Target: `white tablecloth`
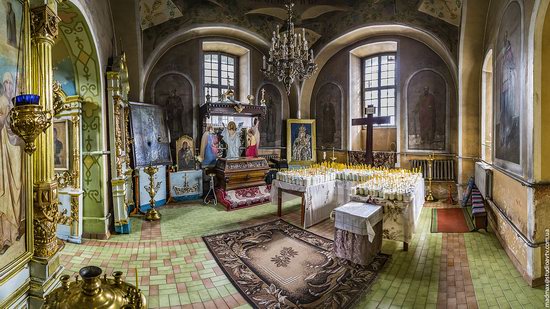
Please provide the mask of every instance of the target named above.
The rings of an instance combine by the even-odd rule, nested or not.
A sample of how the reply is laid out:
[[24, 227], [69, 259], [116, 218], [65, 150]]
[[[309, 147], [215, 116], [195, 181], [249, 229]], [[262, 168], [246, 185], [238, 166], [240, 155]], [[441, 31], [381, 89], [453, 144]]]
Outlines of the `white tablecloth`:
[[370, 203], [382, 206], [384, 211], [383, 230], [383, 238], [387, 239], [400, 241], [410, 243], [424, 203], [425, 194], [424, 179], [420, 177], [415, 185], [414, 194], [409, 202], [401, 201], [393, 201], [380, 198], [372, 198], [364, 196], [351, 195], [351, 200], [353, 201]]
[[[274, 180], [271, 189], [272, 204], [278, 205], [278, 188], [300, 192], [304, 193], [305, 212], [304, 215], [304, 228], [307, 228], [329, 218], [330, 214], [336, 207], [340, 206], [338, 203], [338, 196], [336, 189], [335, 181], [332, 181], [315, 185], [307, 186], [307, 187]], [[291, 194], [285, 193], [282, 195], [283, 203], [293, 198]]]
[[[302, 186], [274, 180], [272, 185], [271, 192], [272, 203], [277, 205], [278, 201], [278, 188], [300, 192], [303, 192], [305, 201], [304, 228], [307, 228], [329, 218], [332, 211], [337, 207], [344, 205], [350, 201], [367, 202], [371, 201], [367, 197], [352, 195], [351, 188], [359, 183], [352, 181], [345, 181], [337, 180], [310, 186]], [[384, 207], [384, 234], [382, 238], [406, 242], [410, 242], [422, 209], [424, 202], [424, 179], [420, 177], [415, 186], [414, 195], [409, 202], [385, 200], [381, 198], [374, 198], [372, 202]], [[285, 193], [283, 195], [283, 203], [296, 197]]]

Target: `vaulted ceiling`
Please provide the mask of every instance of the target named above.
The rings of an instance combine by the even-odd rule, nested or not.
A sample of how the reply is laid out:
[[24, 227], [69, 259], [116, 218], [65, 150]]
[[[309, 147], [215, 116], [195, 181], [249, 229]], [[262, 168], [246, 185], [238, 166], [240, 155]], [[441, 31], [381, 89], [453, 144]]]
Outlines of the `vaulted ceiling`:
[[[422, 28], [433, 33], [441, 39], [455, 55], [458, 41], [458, 29], [462, 4], [462, 0], [296, 0], [294, 10], [296, 28], [305, 28], [309, 40], [313, 45], [314, 49], [318, 49], [343, 33], [368, 24], [393, 23], [400, 23]], [[144, 42], [144, 56], [148, 55], [160, 41], [179, 29], [208, 24], [227, 24], [249, 30], [269, 40], [277, 24], [282, 25], [287, 17], [285, 6], [286, 0], [140, 0], [140, 16]]]

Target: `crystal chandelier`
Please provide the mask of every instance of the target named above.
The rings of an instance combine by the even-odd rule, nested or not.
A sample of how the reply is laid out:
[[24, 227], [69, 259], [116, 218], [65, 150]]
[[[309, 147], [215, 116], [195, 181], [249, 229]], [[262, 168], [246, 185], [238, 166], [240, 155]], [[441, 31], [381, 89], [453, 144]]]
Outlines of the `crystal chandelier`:
[[273, 32], [272, 43], [269, 53], [269, 60], [264, 54], [263, 60], [262, 72], [267, 76], [273, 79], [275, 78], [284, 84], [289, 95], [291, 86], [296, 80], [300, 81], [310, 78], [316, 71], [317, 65], [314, 61], [313, 50], [309, 50], [309, 46], [305, 34], [305, 29], [300, 33], [295, 33], [295, 28], [292, 20], [293, 16], [292, 9], [295, 3], [291, 3], [285, 5], [288, 11], [288, 19], [286, 23], [286, 28], [282, 34], [279, 31], [279, 25], [277, 25], [277, 30]]

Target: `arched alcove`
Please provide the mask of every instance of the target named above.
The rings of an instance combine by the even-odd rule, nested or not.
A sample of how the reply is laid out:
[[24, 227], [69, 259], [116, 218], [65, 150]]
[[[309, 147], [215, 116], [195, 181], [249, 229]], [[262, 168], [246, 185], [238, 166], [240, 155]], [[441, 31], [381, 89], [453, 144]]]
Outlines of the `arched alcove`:
[[65, 46], [73, 65], [74, 75], [75, 94], [83, 98], [81, 119], [82, 127], [82, 182], [84, 194], [83, 214], [84, 220], [83, 227], [85, 235], [94, 234], [108, 234], [108, 224], [107, 211], [108, 207], [106, 174], [108, 163], [105, 155], [107, 122], [104, 118], [104, 82], [97, 50], [97, 40], [90, 28], [86, 15], [80, 10], [78, 1], [66, 1], [58, 4], [58, 14], [60, 18], [59, 26], [59, 38]]
[[268, 41], [258, 35], [247, 30], [232, 26], [233, 27], [212, 25], [205, 25], [191, 28], [185, 28], [174, 32], [169, 36], [157, 45], [157, 47], [146, 60], [143, 68], [142, 83], [140, 98], [144, 98], [147, 90], [145, 85], [147, 85], [151, 74], [157, 64], [165, 55], [168, 52], [178, 45], [200, 38], [227, 38], [245, 43], [260, 49], [268, 50], [269, 46]]
[[[410, 38], [418, 41], [426, 45], [444, 61], [451, 73], [453, 84], [456, 84], [457, 78], [457, 66], [454, 58], [448, 48], [443, 42], [434, 35], [424, 30], [415, 28], [410, 26], [394, 24], [387, 24], [383, 25], [371, 25], [359, 28], [346, 33], [335, 39], [323, 47], [315, 58], [315, 60], [320, 69], [336, 54], [345, 48], [351, 45], [366, 39], [386, 36], [397, 35]], [[313, 75], [310, 79], [305, 80], [301, 87], [299, 105], [299, 109], [303, 118], [308, 118], [309, 116], [311, 101], [314, 91], [315, 84], [319, 75], [318, 73]]]
[[[256, 96], [256, 100], [259, 101], [265, 96], [267, 111], [266, 117], [262, 120], [260, 120], [260, 148], [278, 148], [283, 146], [286, 136], [284, 136], [284, 120], [289, 118], [288, 98], [282, 94], [285, 93], [277, 86], [275, 84], [267, 82], [262, 84], [258, 89]], [[261, 94], [265, 89], [265, 95]]]
[[481, 152], [482, 160], [489, 163], [492, 163], [493, 153], [493, 110], [493, 53], [491, 49], [487, 53], [483, 64], [482, 75], [481, 114]]
[[345, 121], [342, 116], [344, 115], [343, 106], [344, 99], [342, 86], [333, 82], [329, 82], [322, 85], [317, 92], [314, 98], [314, 102], [311, 113], [313, 118], [316, 119], [317, 135], [317, 147], [323, 147], [327, 149], [334, 147], [337, 149], [341, 149], [345, 137], [342, 133], [344, 132], [343, 128]]
[[154, 103], [165, 108], [166, 115], [166, 119], [170, 133], [172, 155], [175, 159], [176, 153], [176, 142], [182, 135], [196, 136], [196, 122], [194, 117], [197, 113], [197, 107], [194, 100], [195, 94], [193, 83], [188, 76], [178, 72], [169, 72], [161, 76], [154, 82], [152, 97]]

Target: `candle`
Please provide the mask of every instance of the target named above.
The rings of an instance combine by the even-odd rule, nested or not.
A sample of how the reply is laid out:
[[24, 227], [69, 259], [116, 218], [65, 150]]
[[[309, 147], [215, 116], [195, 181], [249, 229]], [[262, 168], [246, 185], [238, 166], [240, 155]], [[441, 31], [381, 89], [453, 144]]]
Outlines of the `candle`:
[[136, 267], [135, 272], [136, 287], [136, 289], [138, 289], [138, 270]]

